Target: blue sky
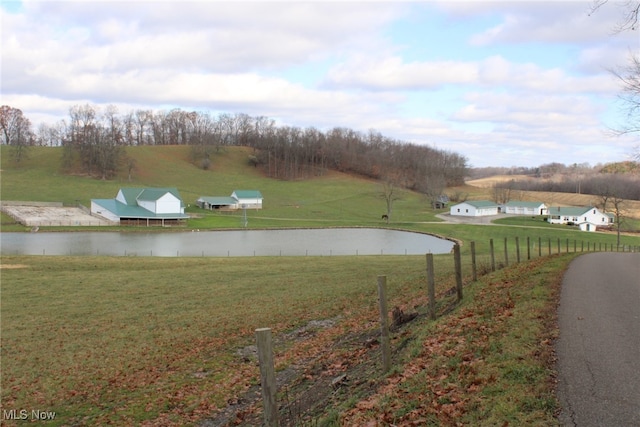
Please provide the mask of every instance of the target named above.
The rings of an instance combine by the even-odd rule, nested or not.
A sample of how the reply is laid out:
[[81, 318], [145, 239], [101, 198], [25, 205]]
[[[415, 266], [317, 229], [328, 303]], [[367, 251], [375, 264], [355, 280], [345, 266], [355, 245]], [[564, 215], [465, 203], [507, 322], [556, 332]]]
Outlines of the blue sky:
[[2, 1], [2, 46], [1, 103], [21, 109], [36, 127], [41, 123], [54, 124], [67, 117], [70, 106], [88, 103], [101, 108], [114, 104], [122, 115], [136, 109], [166, 110], [172, 108], [220, 113], [243, 113], [274, 118], [279, 124], [328, 130], [338, 126], [365, 132], [373, 129], [391, 138], [453, 151], [467, 157], [471, 166], [535, 166], [549, 162], [594, 164], [626, 160], [638, 144], [638, 136], [612, 137], [607, 130], [625, 119], [617, 98], [621, 86], [608, 70], [626, 66], [631, 52], [640, 52], [639, 31], [612, 32], [623, 16], [618, 3], [610, 2], [590, 16], [591, 1], [416, 1], [412, 2], [168, 1]]

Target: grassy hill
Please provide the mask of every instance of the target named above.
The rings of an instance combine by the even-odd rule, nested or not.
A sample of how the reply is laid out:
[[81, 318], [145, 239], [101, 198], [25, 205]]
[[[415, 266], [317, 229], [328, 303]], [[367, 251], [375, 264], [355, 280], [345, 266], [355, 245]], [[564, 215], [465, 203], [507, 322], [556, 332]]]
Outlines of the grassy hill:
[[[12, 161], [7, 146], [1, 146], [1, 173], [0, 200], [50, 201], [61, 202], [70, 206], [80, 203], [88, 207], [92, 198], [113, 198], [120, 187], [128, 186], [177, 187], [192, 217], [187, 226], [193, 228], [238, 228], [241, 224], [241, 212], [227, 213], [206, 211], [196, 207], [195, 202], [199, 196], [229, 196], [234, 189], [258, 189], [264, 196], [264, 210], [249, 211], [249, 228], [288, 227], [312, 227], [337, 225], [376, 226], [384, 225], [381, 217], [386, 211], [382, 185], [377, 181], [328, 170], [325, 175], [303, 180], [285, 181], [270, 178], [247, 161], [253, 150], [243, 147], [229, 147], [213, 155], [210, 168], [204, 171], [190, 161], [190, 148], [186, 146], [151, 146], [127, 147], [127, 155], [136, 161], [130, 180], [125, 166], [113, 180], [103, 180], [81, 174], [69, 174], [61, 169], [62, 148], [56, 147], [33, 147], [29, 152], [28, 158], [19, 164]], [[390, 221], [394, 227], [421, 228], [425, 222], [441, 222], [435, 215], [448, 210], [433, 211], [424, 196], [411, 191], [399, 190]], [[552, 206], [588, 205], [596, 202], [595, 196], [578, 194], [517, 191], [512, 195], [513, 199], [542, 201]], [[472, 181], [463, 186], [447, 189], [447, 194], [476, 199], [491, 199], [491, 189], [487, 185], [502, 178], [498, 176], [488, 180]], [[625, 203], [627, 217], [640, 219], [640, 201], [629, 201]], [[627, 229], [636, 229], [638, 221], [628, 221]], [[3, 217], [4, 225], [11, 221]]]
[[[266, 177], [261, 170], [250, 165], [248, 161], [251, 149], [240, 147], [230, 147], [214, 155], [209, 170], [203, 170], [189, 161], [189, 146], [127, 147], [127, 155], [135, 160], [136, 167], [130, 182], [124, 170], [114, 180], [103, 180], [81, 175], [67, 175], [60, 170], [62, 148], [34, 147], [29, 153], [29, 159], [18, 165], [11, 161], [6, 147], [2, 146], [2, 173], [1, 200], [59, 201], [70, 206], [78, 202], [88, 206], [91, 198], [112, 198], [122, 186], [134, 186], [177, 187], [186, 205], [192, 205], [186, 210], [195, 214], [209, 216], [208, 221], [195, 221], [193, 227], [209, 225], [218, 227], [237, 226], [238, 221], [228, 214], [206, 212], [193, 206], [199, 196], [229, 196], [234, 189], [258, 189], [264, 196], [264, 210], [250, 212], [254, 225], [275, 226], [274, 221], [301, 220], [309, 225], [319, 223], [345, 222], [360, 225], [381, 224], [381, 215], [386, 212], [385, 202], [381, 196], [382, 186], [374, 181], [336, 172], [329, 171], [323, 176], [297, 181], [282, 181]], [[409, 191], [399, 191], [399, 198], [394, 204], [392, 219], [397, 222], [437, 221], [423, 196]]]

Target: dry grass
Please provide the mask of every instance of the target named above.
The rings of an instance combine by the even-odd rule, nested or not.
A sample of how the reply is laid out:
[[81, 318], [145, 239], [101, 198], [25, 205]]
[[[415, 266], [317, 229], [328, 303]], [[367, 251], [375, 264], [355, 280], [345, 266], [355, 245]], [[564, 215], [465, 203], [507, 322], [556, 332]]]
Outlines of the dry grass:
[[496, 175], [494, 176], [466, 181], [466, 184], [476, 187], [485, 188], [492, 188], [495, 184], [500, 183], [507, 182], [512, 180], [521, 181], [530, 180], [534, 179], [527, 175]]

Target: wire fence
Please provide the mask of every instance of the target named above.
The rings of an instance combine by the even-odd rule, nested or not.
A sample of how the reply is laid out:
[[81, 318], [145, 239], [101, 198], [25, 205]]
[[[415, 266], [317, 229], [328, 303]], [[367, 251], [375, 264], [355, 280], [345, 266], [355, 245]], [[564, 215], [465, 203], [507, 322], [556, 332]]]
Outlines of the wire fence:
[[[512, 264], [526, 262], [532, 259], [567, 253], [592, 252], [640, 252], [640, 245], [621, 245], [572, 239], [515, 238], [498, 240], [491, 239], [486, 243], [488, 247], [478, 252], [479, 245], [473, 240], [464, 255], [459, 244], [455, 245], [453, 251], [453, 276], [449, 256], [438, 256], [438, 265], [434, 264], [434, 254], [426, 254], [428, 313], [430, 319], [435, 320], [438, 314], [445, 315], [463, 299], [463, 282], [477, 281], [479, 277], [507, 267]], [[265, 426], [279, 426], [299, 425], [305, 418], [305, 409], [314, 406], [306, 403], [310, 395], [317, 396], [321, 394], [324, 398], [346, 375], [335, 378], [331, 381], [321, 381], [312, 385], [298, 396], [286, 396], [286, 401], [280, 406], [277, 401], [277, 385], [275, 381], [271, 332], [269, 328], [256, 329], [256, 342], [260, 356], [261, 380]], [[389, 315], [386, 276], [378, 276], [377, 281], [380, 318], [380, 346], [382, 371], [387, 372], [391, 367], [390, 328], [400, 322], [413, 320], [414, 316], [405, 314], [396, 307], [392, 314], [392, 322], [389, 322]], [[437, 279], [456, 284], [444, 292], [436, 294], [436, 283]], [[448, 299], [449, 308], [443, 308], [441, 303]], [[436, 272], [441, 264], [442, 271]], [[436, 299], [441, 299], [438, 307]]]

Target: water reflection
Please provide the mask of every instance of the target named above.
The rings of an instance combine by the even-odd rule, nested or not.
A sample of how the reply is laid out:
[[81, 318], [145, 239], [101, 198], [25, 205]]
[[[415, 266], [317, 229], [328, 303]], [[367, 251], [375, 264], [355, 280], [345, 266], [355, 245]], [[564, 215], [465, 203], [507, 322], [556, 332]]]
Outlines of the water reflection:
[[453, 242], [425, 234], [382, 229], [348, 228], [330, 229], [245, 230], [223, 231], [148, 233], [100, 232], [0, 233], [0, 249], [2, 254], [39, 255], [94, 255], [117, 256], [160, 256], [165, 257], [188, 256], [232, 257], [241, 256], [322, 256], [355, 255], [412, 255], [430, 253], [449, 253], [453, 246]]

